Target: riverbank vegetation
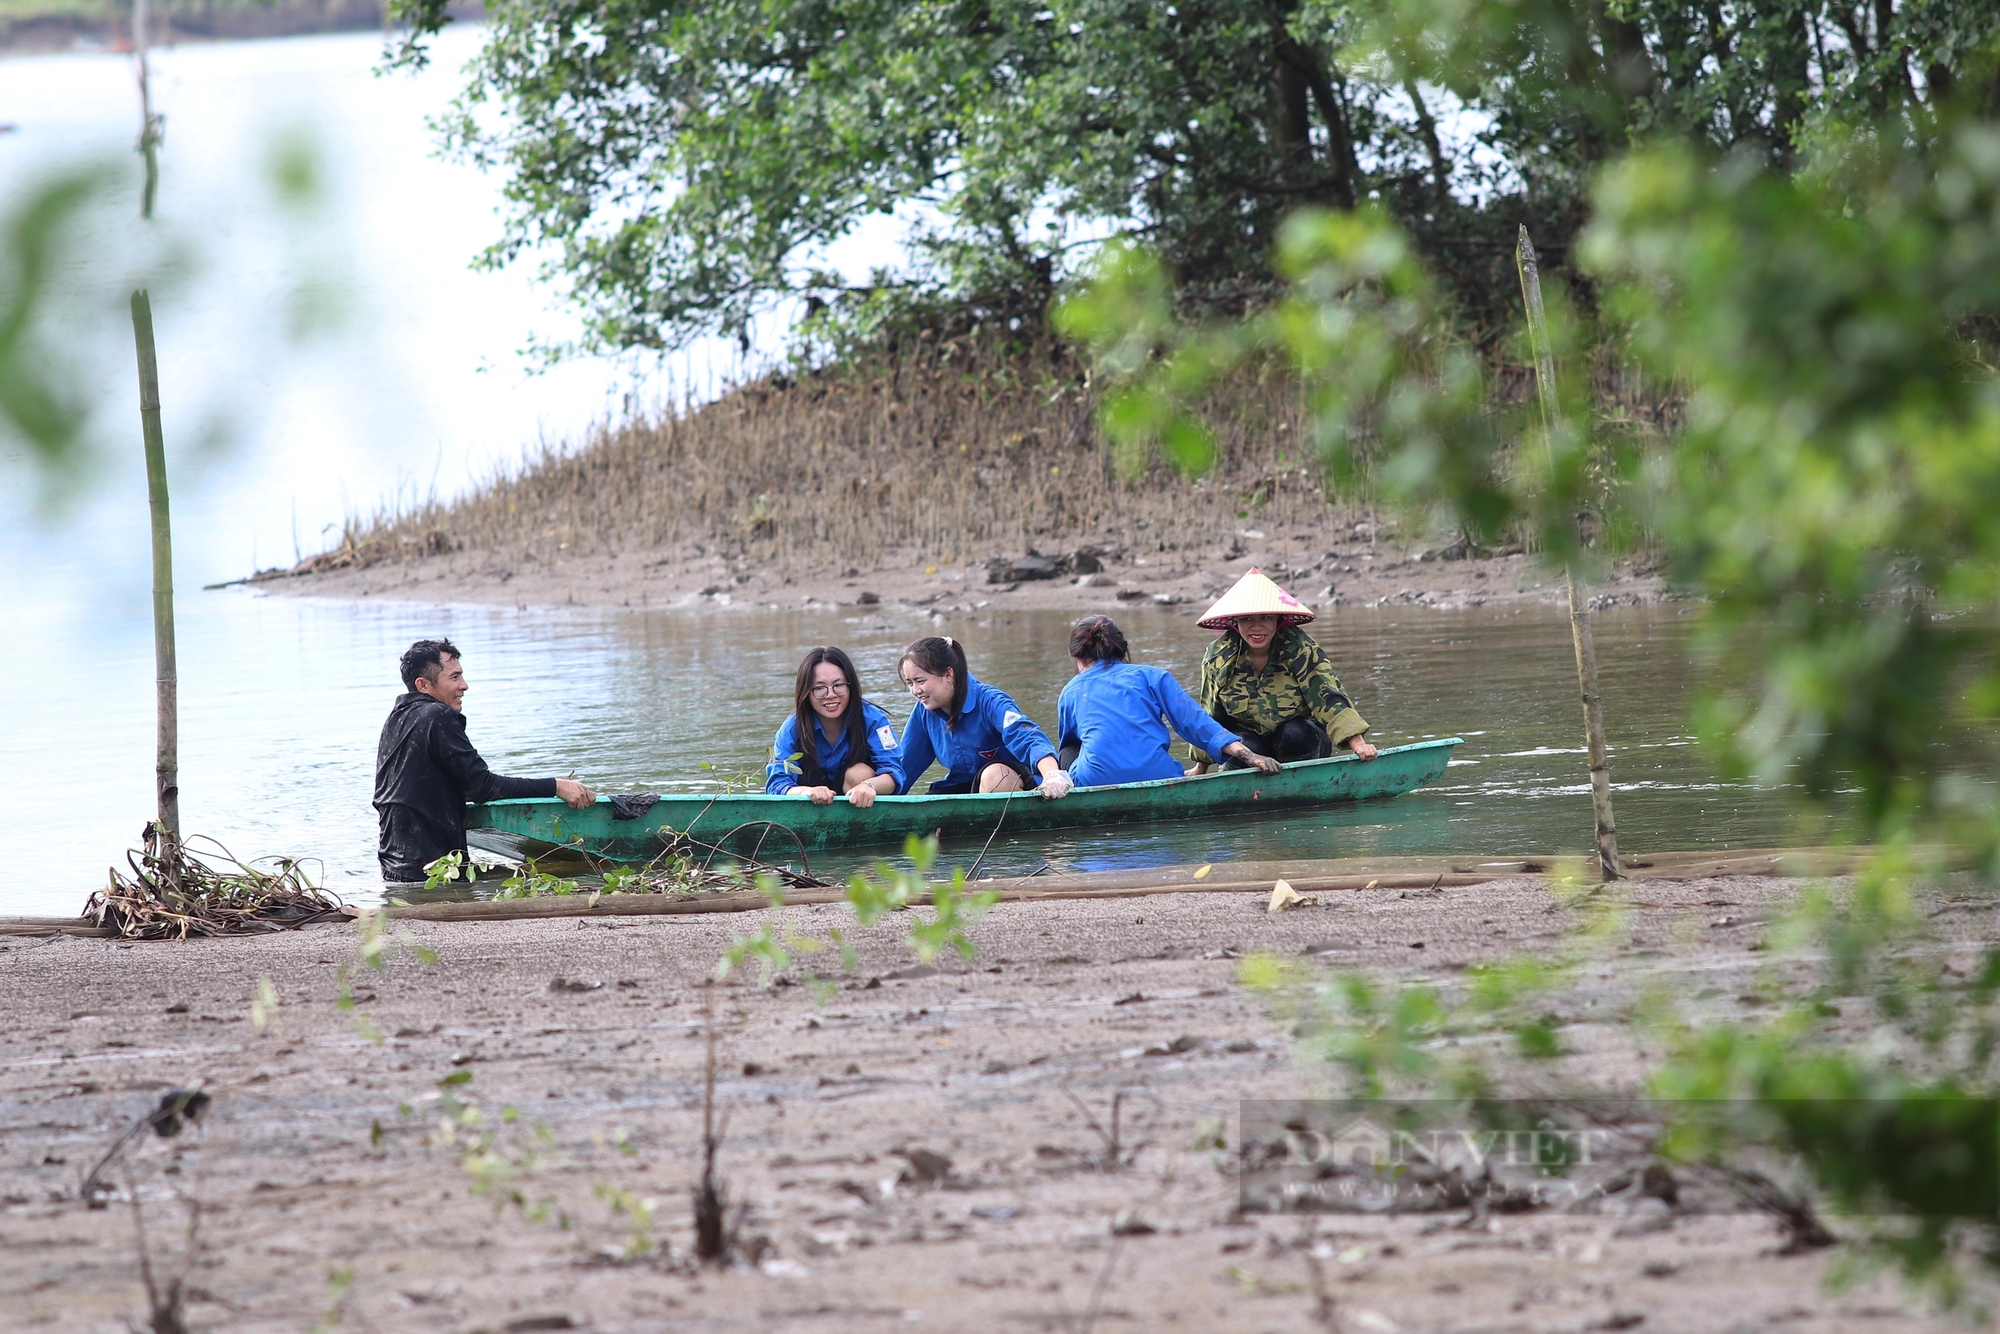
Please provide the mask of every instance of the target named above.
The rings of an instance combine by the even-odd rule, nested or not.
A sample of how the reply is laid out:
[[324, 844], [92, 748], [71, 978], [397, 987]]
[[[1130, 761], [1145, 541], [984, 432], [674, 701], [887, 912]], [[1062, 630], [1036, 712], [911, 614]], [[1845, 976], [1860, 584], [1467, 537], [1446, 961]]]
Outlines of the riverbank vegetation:
[[[600, 554], [669, 559], [720, 552], [749, 567], [785, 570], [834, 560], [869, 567], [894, 550], [923, 563], [974, 561], [1034, 549], [1056, 554], [1090, 544], [1150, 556], [1207, 551], [1244, 528], [1345, 538], [1352, 522], [1369, 518], [1374, 479], [1329, 477], [1300, 380], [1280, 361], [1246, 366], [1203, 396], [1218, 445], [1216, 467], [1193, 477], [1135, 451], [1108, 449], [1097, 419], [1103, 396], [1086, 363], [1058, 340], [920, 333], [896, 349], [876, 349], [832, 365], [771, 375], [708, 404], [604, 428], [579, 446], [551, 445], [460, 499], [406, 499], [351, 522], [336, 550], [306, 560], [302, 573], [415, 559], [461, 549], [488, 552], [509, 567]], [[1672, 397], [1607, 363], [1598, 386], [1601, 402], [1640, 441], [1659, 442], [1678, 409]], [[1531, 393], [1524, 372], [1510, 365], [1495, 386], [1496, 399]]]
[[[1227, 318], [1270, 308], [1286, 290], [1271, 264], [1286, 218], [1301, 207], [1370, 210], [1393, 222], [1431, 283], [1426, 338], [1466, 352], [1464, 390], [1491, 412], [1523, 400], [1514, 245], [1524, 225], [1582, 321], [1571, 361], [1593, 366], [1592, 445], [1578, 466], [1603, 489], [1678, 428], [1679, 381], [1644, 375], [1576, 249], [1598, 174], [1636, 145], [1669, 140], [1785, 175], [1810, 168], [1810, 145], [1831, 126], [1891, 113], [1923, 119], [1950, 97], [1984, 106], [1994, 88], [1980, 53], [1996, 27], [1934, 0], [1849, 9], [1837, 4], [1550, 6], [1526, 17], [1481, 9], [1463, 24], [1426, 4], [1292, 2], [1248, 10], [1076, 0], [1050, 8], [618, 5], [566, 0], [555, 5], [498, 3], [456, 111], [441, 124], [447, 149], [506, 178], [509, 224], [486, 264], [536, 263], [583, 315], [587, 350], [666, 349], [789, 323], [794, 365], [715, 406], [624, 426], [538, 460], [457, 505], [410, 504], [349, 528], [338, 564], [464, 545], [528, 554], [740, 545], [763, 560], [818, 545], [854, 562], [887, 545], [943, 557], [1107, 537], [1134, 550], [1164, 551], [1238, 527], [1309, 527], [1327, 521], [1322, 497], [1374, 502], [1370, 468], [1329, 479], [1303, 391], [1281, 359], [1239, 371], [1205, 412], [1220, 452], [1199, 480], [1106, 457], [1092, 437], [1094, 383], [1051, 329], [1052, 312], [1108, 239], [1133, 242], [1158, 259], [1178, 318]], [[397, 60], [416, 64], [449, 16], [438, 0], [406, 0]], [[836, 260], [861, 228], [902, 232], [900, 258], [862, 271]]]

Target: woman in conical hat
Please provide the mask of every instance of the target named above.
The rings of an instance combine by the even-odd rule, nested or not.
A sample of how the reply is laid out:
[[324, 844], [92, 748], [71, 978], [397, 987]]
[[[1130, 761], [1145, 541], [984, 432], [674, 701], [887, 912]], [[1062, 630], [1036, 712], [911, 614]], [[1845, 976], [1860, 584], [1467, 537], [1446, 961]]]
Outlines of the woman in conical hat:
[[[1366, 738], [1368, 726], [1353, 706], [1320, 646], [1302, 627], [1315, 619], [1312, 611], [1253, 567], [1197, 623], [1221, 633], [1205, 654], [1201, 665], [1199, 699], [1210, 715], [1254, 752], [1285, 762], [1327, 757], [1346, 748], [1361, 759], [1372, 759], [1378, 751]], [[1206, 769], [1211, 758], [1198, 753], [1194, 756], [1198, 769]], [[1240, 761], [1229, 759], [1226, 767], [1240, 767]]]

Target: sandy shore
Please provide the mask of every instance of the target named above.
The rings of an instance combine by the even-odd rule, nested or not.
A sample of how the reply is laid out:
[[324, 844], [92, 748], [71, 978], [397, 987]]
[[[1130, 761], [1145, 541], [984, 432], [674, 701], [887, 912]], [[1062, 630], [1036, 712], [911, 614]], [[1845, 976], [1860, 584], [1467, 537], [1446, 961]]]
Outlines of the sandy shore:
[[[955, 612], [982, 610], [1110, 611], [1133, 603], [1173, 605], [1196, 615], [1252, 565], [1265, 570], [1322, 614], [1343, 606], [1418, 605], [1442, 609], [1561, 601], [1562, 578], [1524, 554], [1461, 556], [1449, 549], [1406, 547], [1387, 540], [1316, 533], [1282, 534], [1248, 529], [1199, 558], [1177, 555], [1147, 557], [1108, 540], [1042, 553], [1060, 567], [1080, 547], [1099, 552], [1102, 569], [1085, 575], [1065, 571], [1047, 578], [994, 577], [991, 561], [1018, 562], [1025, 552], [938, 558], [890, 550], [872, 567], [769, 569], [701, 548], [576, 557], [549, 564], [469, 550], [257, 582], [266, 591], [314, 596], [535, 606], [573, 605], [676, 608], [788, 608], [885, 604]], [[1591, 586], [1592, 603], [1600, 607], [1660, 602], [1670, 595], [1657, 573], [1621, 564]]]
[[[111, 1332], [143, 1314], [130, 1207], [85, 1208], [78, 1186], [107, 1146], [169, 1088], [207, 1080], [217, 1096], [207, 1123], [172, 1140], [142, 1135], [111, 1179], [143, 1198], [157, 1266], [177, 1272], [187, 1198], [203, 1205], [188, 1281], [196, 1328], [381, 1331], [1011, 1329], [1691, 1331], [1942, 1329], [1882, 1281], [1834, 1295], [1821, 1283], [1837, 1252], [1780, 1255], [1772, 1222], [1758, 1215], [1649, 1212], [1303, 1219], [1240, 1215], [1231, 1155], [1194, 1142], [1205, 1125], [1234, 1147], [1239, 1099], [1312, 1095], [1329, 1087], [1287, 1027], [1236, 981], [1239, 955], [1257, 950], [1388, 978], [1449, 978], [1470, 963], [1550, 948], [1567, 918], [1539, 879], [1446, 889], [1359, 891], [1273, 918], [1251, 894], [1001, 905], [977, 931], [978, 958], [913, 972], [896, 916], [860, 936], [858, 968], [821, 997], [806, 985], [701, 987], [724, 945], [770, 915], [413, 925], [440, 960], [357, 975], [358, 1013], [386, 1039], [373, 1045], [333, 1003], [357, 942], [346, 924], [268, 938], [129, 947], [89, 939], [0, 940], [9, 994], [0, 1067], [0, 1309], [9, 1328]], [[1714, 1013], [1753, 1012], [1757, 930], [1799, 886], [1772, 877], [1635, 885], [1630, 928], [1562, 1014], [1567, 1073], [1628, 1087], [1639, 1070], [1624, 1007], [1650, 978], [1696, 975]], [[759, 1258], [723, 1273], [613, 1257], [631, 1235], [606, 1198], [656, 1200], [655, 1240], [677, 1254], [691, 1247], [688, 1196], [699, 1169], [705, 1001], [713, 996], [722, 1033], [717, 1102], [728, 1118], [720, 1165]], [[432, 1145], [440, 1079], [464, 1073], [502, 1157], [534, 1148], [535, 1161], [502, 1185], [551, 1210], [540, 1222], [475, 1191], [459, 1150]], [[1984, 901], [1938, 918], [1950, 964], [1969, 968], [1996, 926]], [[785, 909], [799, 933], [853, 925], [845, 907]], [[1125, 1163], [1113, 1169], [1097, 1131], [1122, 1091]], [[263, 977], [282, 1004], [263, 1035], [248, 1018]]]

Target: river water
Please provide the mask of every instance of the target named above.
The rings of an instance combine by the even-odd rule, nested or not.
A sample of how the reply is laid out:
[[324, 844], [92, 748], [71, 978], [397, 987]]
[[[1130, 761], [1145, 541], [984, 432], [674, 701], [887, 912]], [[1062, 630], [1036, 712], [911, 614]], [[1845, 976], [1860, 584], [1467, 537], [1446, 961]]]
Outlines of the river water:
[[[292, 599], [233, 590], [184, 596], [181, 623], [183, 822], [244, 856], [305, 855], [320, 859], [328, 885], [360, 903], [379, 896], [371, 790], [375, 738], [396, 693], [396, 657], [413, 638], [445, 633], [465, 649], [472, 737], [498, 771], [537, 776], [575, 772], [602, 791], [691, 790], [761, 768], [773, 732], [789, 708], [791, 674], [804, 647], [832, 641], [853, 653], [868, 693], [901, 722], [911, 706], [892, 676], [902, 646], [923, 633], [951, 633], [967, 644], [975, 674], [1011, 692], [1047, 728], [1070, 665], [1064, 654], [1069, 618], [1059, 612], [957, 617], [942, 627], [917, 612], [548, 610]], [[1555, 607], [1502, 611], [1343, 610], [1317, 627], [1382, 745], [1455, 734], [1467, 740], [1443, 781], [1405, 797], [1309, 815], [999, 837], [987, 865], [1024, 873], [1044, 863], [1086, 869], [1174, 862], [1380, 854], [1543, 854], [1586, 851], [1592, 828], [1567, 625]], [[40, 756], [51, 799], [4, 834], [8, 874], [0, 911], [73, 913], [138, 829], [150, 802], [149, 645], [136, 635], [79, 664], [67, 690], [95, 702], [85, 720], [70, 709], [27, 710], [7, 748]], [[1688, 612], [1669, 607], [1605, 611], [1596, 622], [1622, 847], [1631, 851], [1772, 845], [1795, 836], [1781, 794], [1720, 781], [1686, 734]], [[1120, 611], [1136, 659], [1168, 666], [1190, 685], [1207, 636], [1181, 608]], [[0, 669], [0, 688], [12, 699], [33, 694], [19, 667]], [[964, 862], [978, 849], [946, 849]]]

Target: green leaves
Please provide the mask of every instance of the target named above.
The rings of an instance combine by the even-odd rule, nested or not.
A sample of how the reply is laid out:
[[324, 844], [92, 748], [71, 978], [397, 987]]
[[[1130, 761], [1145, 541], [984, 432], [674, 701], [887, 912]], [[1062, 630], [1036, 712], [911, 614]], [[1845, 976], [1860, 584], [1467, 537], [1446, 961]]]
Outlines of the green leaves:
[[966, 933], [1000, 897], [993, 891], [969, 892], [962, 869], [954, 868], [950, 882], [927, 885], [927, 877], [936, 860], [938, 843], [936, 837], [922, 838], [912, 835], [906, 839], [905, 854], [911, 869], [905, 870], [878, 862], [875, 877], [858, 872], [850, 882], [847, 897], [860, 925], [867, 928], [883, 916], [929, 898], [933, 910], [930, 918], [915, 917], [906, 937], [907, 944], [923, 963], [928, 963], [947, 947], [970, 960], [977, 952]]
[[[1370, 203], [1398, 219], [1448, 275], [1454, 299], [1490, 318], [1512, 304], [1499, 255], [1523, 217], [1553, 245], [1568, 241], [1594, 170], [1649, 137], [1679, 137], [1717, 153], [1743, 149], [1787, 163], [1830, 114], [1896, 118], [1894, 143], [1921, 144], [1943, 100], [1987, 95], [1982, 53], [2000, 25], [1987, 9], [1937, 0], [1901, 0], [1885, 30], [1836, 38], [1855, 13], [1820, 1], [1770, 0], [1729, 7], [1646, 0], [1603, 6], [1564, 0], [1310, 0], [1273, 7], [1160, 5], [1127, 0], [1054, 0], [1040, 7], [871, 0], [503, 0], [495, 5], [464, 96], [436, 128], [460, 158], [504, 172], [511, 217], [488, 262], [533, 261], [583, 309], [594, 348], [672, 348], [704, 333], [742, 334], [759, 315], [807, 310], [806, 342], [825, 348], [925, 327], [1034, 329], [1057, 289], [1105, 237], [1143, 238], [1199, 299], [1229, 310], [1258, 300], [1284, 219], [1300, 206], [1345, 210]], [[904, 261], [866, 274], [838, 270], [838, 246], [872, 223], [905, 237]], [[422, 64], [425, 40], [449, 19], [443, 0], [395, 0], [391, 11], [410, 31], [388, 64]], [[1159, 424], [1191, 465], [1200, 455], [1180, 426]]]
[[452, 881], [462, 878], [468, 882], [475, 881], [477, 870], [461, 852], [454, 851], [444, 854], [424, 867], [425, 875], [424, 888], [428, 891], [434, 891], [448, 886]]
[[[502, 881], [501, 887], [494, 895], [495, 900], [552, 896], [569, 896], [578, 893], [580, 884], [578, 880], [560, 877], [543, 870], [533, 859], [525, 860], [515, 874]], [[607, 889], [611, 885], [607, 876]], [[621, 886], [626, 882], [621, 878]]]
[[[1710, 698], [1707, 726], [1728, 741], [1736, 766], [1768, 782], [1799, 782], [1816, 798], [1857, 785], [1863, 833], [1878, 837], [1909, 821], [1966, 809], [1965, 775], [1993, 771], [1990, 746], [1962, 747], [2000, 695], [1983, 628], [1956, 613], [1987, 604], [2000, 584], [2000, 528], [1986, 499], [2000, 489], [2000, 388], [1965, 335], [2000, 313], [2000, 129], [1965, 124], [1949, 131], [1935, 164], [1914, 163], [1881, 140], [1832, 137], [1806, 177], [1793, 180], [1738, 160], [1712, 164], [1678, 149], [1637, 154], [1605, 175], [1582, 253], [1604, 280], [1647, 370], [1692, 386], [1688, 426], [1665, 473], [1659, 517], [1686, 577], [1709, 596], [1708, 646], [1735, 687]], [[1969, 811], [1960, 832], [1991, 851], [1990, 814]]]
[[20, 197], [0, 220], [0, 430], [26, 442], [44, 464], [59, 465], [72, 461], [89, 408], [73, 389], [67, 369], [52, 363], [44, 325], [61, 314], [47, 309], [59, 294], [54, 276], [73, 259], [69, 248], [83, 221], [111, 185], [111, 173], [100, 169], [81, 169], [49, 180]]
[[[936, 861], [938, 840], [910, 835], [905, 846], [908, 870], [878, 862], [874, 875], [856, 872], [845, 895], [860, 927], [869, 928], [889, 914], [914, 907], [928, 899], [932, 910], [928, 917], [913, 914], [905, 943], [926, 965], [947, 948], [970, 960], [977, 952], [967, 933], [999, 899], [997, 891], [969, 891], [962, 869], [954, 868], [950, 881], [932, 884], [926, 880]], [[759, 984], [767, 987], [790, 962], [794, 953], [811, 954], [827, 948], [839, 949], [843, 968], [853, 968], [857, 961], [851, 940], [835, 929], [824, 938], [797, 934], [784, 922], [766, 922], [756, 933], [733, 940], [718, 963], [715, 977], [720, 980], [754, 960], [760, 964]], [[773, 908], [783, 907], [783, 891], [774, 878], [767, 877], [759, 883], [771, 896]]]

